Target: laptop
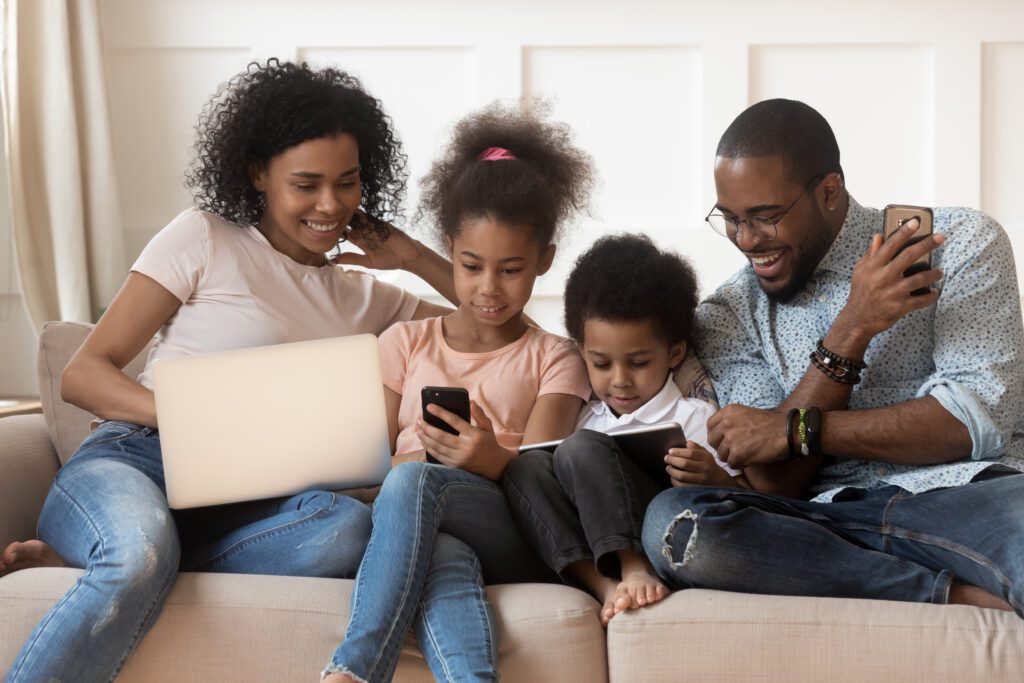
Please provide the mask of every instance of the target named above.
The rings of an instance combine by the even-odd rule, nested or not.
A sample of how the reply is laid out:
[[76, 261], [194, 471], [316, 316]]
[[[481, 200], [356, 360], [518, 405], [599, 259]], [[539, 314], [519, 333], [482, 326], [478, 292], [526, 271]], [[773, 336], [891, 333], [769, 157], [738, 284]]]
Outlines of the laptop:
[[390, 470], [391, 461], [377, 337], [367, 334], [236, 350], [160, 360], [154, 364], [153, 379], [169, 507], [181, 509], [292, 495], [311, 489], [331, 490], [380, 484]]

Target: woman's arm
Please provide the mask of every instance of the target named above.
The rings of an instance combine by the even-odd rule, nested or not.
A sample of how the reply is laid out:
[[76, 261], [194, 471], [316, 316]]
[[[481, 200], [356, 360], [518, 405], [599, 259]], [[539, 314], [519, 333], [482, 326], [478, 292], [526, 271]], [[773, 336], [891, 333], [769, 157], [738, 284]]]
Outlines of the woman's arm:
[[[421, 278], [454, 305], [458, 305], [453, 280], [451, 262], [392, 225], [386, 224], [390, 233], [386, 240], [366, 239], [367, 229], [364, 221], [375, 220], [360, 211], [353, 218], [348, 236], [351, 243], [363, 251], [363, 254], [347, 252], [337, 256], [336, 263], [380, 270], [403, 269]], [[447, 309], [422, 301], [415, 319], [446, 314]], [[424, 306], [433, 307], [437, 311], [419, 315]]]
[[122, 369], [134, 358], [181, 305], [180, 300], [158, 283], [147, 276], [132, 272], [98, 323], [68, 363], [61, 380], [61, 395], [64, 400], [105, 419], [118, 420], [157, 427], [154, 393], [123, 373]]

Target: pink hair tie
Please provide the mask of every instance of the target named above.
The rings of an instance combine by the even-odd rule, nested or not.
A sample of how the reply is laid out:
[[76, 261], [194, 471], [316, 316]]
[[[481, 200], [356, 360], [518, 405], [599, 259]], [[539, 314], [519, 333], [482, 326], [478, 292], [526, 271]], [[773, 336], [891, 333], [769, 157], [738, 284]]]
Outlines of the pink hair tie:
[[490, 147], [481, 152], [477, 159], [481, 161], [512, 160], [517, 160], [518, 158], [511, 152], [508, 149], [500, 147]]

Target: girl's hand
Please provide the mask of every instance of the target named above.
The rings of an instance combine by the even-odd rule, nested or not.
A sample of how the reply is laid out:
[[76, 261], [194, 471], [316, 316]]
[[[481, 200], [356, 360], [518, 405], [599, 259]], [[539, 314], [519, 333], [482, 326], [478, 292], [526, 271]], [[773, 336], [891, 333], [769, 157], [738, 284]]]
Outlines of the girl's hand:
[[[344, 265], [353, 265], [378, 270], [393, 270], [397, 269], [410, 270], [410, 266], [423, 255], [423, 245], [392, 225], [370, 216], [360, 209], [353, 215], [347, 235], [352, 244], [361, 249], [363, 253], [346, 252], [339, 255], [333, 262]], [[391, 232], [385, 241], [375, 237], [370, 227], [372, 223], [384, 223]]]
[[459, 468], [496, 481], [500, 477], [508, 463], [515, 455], [503, 447], [497, 442], [491, 421], [479, 405], [471, 400], [470, 408], [473, 424], [435, 404], [428, 404], [427, 410], [460, 432], [455, 436], [421, 421], [418, 424], [419, 438], [425, 449], [443, 464]]
[[696, 485], [722, 487], [733, 487], [737, 485], [732, 477], [718, 464], [713, 455], [699, 444], [693, 441], [687, 441], [687, 448], [671, 448], [665, 457], [666, 469], [674, 487], [690, 485]]

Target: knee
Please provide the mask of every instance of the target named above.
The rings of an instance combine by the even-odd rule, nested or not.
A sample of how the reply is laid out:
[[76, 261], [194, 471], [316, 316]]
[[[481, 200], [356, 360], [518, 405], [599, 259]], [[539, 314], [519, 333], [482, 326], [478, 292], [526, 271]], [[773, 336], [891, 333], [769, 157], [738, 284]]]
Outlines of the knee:
[[664, 491], [654, 498], [646, 511], [642, 535], [642, 541], [645, 552], [659, 575], [676, 587], [701, 584], [702, 556], [696, 553], [698, 539], [706, 544], [708, 539], [700, 537], [700, 522], [702, 507], [697, 498], [700, 493], [699, 487], [680, 487]]
[[521, 489], [531, 487], [535, 481], [546, 473], [550, 476], [551, 468], [552, 454], [546, 451], [538, 450], [533, 450], [521, 454], [512, 460], [504, 472], [503, 485], [510, 483]]
[[584, 429], [575, 433], [562, 442], [555, 451], [553, 458], [554, 468], [557, 473], [561, 473], [582, 467], [592, 467], [598, 458], [616, 457], [617, 450], [614, 440], [606, 434], [592, 430]]
[[303, 569], [292, 569], [295, 573], [306, 576], [321, 576], [349, 578], [355, 575], [369, 542], [372, 530], [372, 513], [368, 506], [352, 497], [319, 491], [318, 501], [323, 500], [323, 506], [315, 513], [318, 518], [313, 536], [298, 547], [298, 557], [303, 563]]
[[181, 554], [180, 542], [172, 516], [167, 509], [155, 509], [139, 513], [125, 521], [126, 525], [105, 542], [100, 549], [99, 566], [111, 566], [122, 575], [123, 583], [128, 590], [136, 590], [150, 584], [159, 586], [164, 584], [177, 573]]
[[392, 469], [387, 475], [382, 485], [380, 495], [383, 496], [394, 490], [407, 490], [411, 487], [415, 486], [429, 474], [431, 468], [442, 466], [424, 462], [413, 461], [403, 463]]
[[358, 547], [364, 550], [369, 540], [372, 530], [372, 512], [369, 506], [353, 498], [343, 495], [335, 495], [335, 504], [332, 510], [339, 519], [340, 525], [343, 529], [343, 534], [353, 547]]

